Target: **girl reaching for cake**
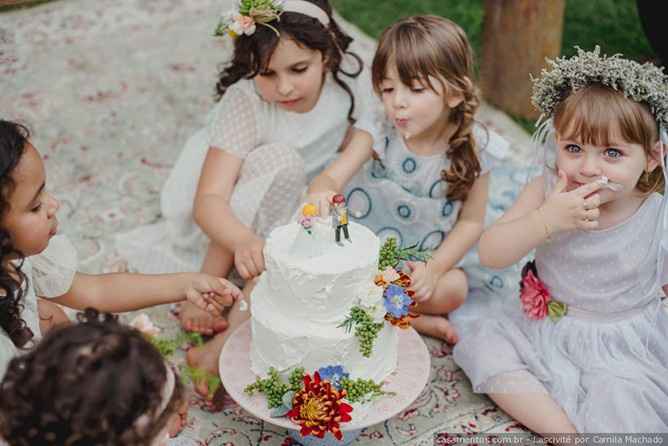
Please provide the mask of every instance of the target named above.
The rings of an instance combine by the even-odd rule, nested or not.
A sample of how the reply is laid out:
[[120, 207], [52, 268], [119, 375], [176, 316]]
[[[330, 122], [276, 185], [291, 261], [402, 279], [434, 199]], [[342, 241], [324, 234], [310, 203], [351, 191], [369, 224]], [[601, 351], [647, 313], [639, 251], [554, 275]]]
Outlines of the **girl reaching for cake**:
[[[118, 240], [119, 250], [139, 271], [196, 269], [226, 277], [233, 268], [243, 281], [253, 279], [264, 270], [263, 249], [266, 237], [272, 229], [287, 222], [297, 209], [308, 183], [333, 158], [344, 141], [350, 124], [375, 98], [369, 90], [370, 81], [359, 58], [348, 50], [353, 39], [343, 33], [334, 19], [328, 0], [243, 0], [225, 16], [218, 29], [219, 35], [234, 37], [234, 55], [221, 71], [216, 89], [219, 100], [210, 115], [208, 126], [189, 140], [162, 191], [162, 211], [167, 221], [158, 227], [153, 226], [129, 233]], [[221, 333], [204, 346], [187, 352], [190, 366], [216, 373], [219, 354], [227, 334], [246, 318], [246, 313], [232, 309], [227, 321], [213, 318], [189, 305], [182, 305], [180, 315], [183, 328], [207, 334]], [[200, 393], [209, 394], [202, 385]]]
[[573, 432], [668, 432], [668, 315], [660, 302], [667, 288], [665, 156], [668, 122], [668, 76], [651, 64], [641, 64], [616, 56], [601, 56], [598, 48], [590, 52], [579, 50], [574, 57], [559, 59], [535, 81], [533, 101], [545, 119], [534, 136], [542, 174], [529, 181], [514, 207], [483, 234], [480, 243], [480, 261], [494, 268], [517, 262], [535, 248], [535, 261], [524, 266], [521, 293], [503, 312], [490, 319], [479, 320], [454, 349], [454, 358], [470, 378], [475, 392], [487, 393], [505, 411], [536, 433]]
[[128, 273], [91, 275], [78, 272], [76, 251], [66, 237], [56, 235], [58, 228], [56, 213], [60, 203], [48, 192], [43, 161], [36, 148], [30, 143], [28, 130], [24, 126], [8, 121], [0, 120], [0, 257], [2, 261], [0, 265], [0, 377], [4, 374], [7, 364], [18, 352], [27, 348], [56, 322], [68, 320], [57, 304], [77, 309], [92, 307], [109, 312], [123, 312], [187, 299], [201, 308], [220, 314], [222, 306], [229, 306], [242, 295], [238, 288], [226, 280], [201, 273], [146, 275]]
[[309, 187], [310, 200], [319, 200], [321, 212], [326, 213], [332, 197], [345, 189], [352, 218], [365, 225], [382, 237], [393, 236], [402, 247], [415, 246], [421, 251], [434, 251], [428, 262], [408, 262], [420, 316], [411, 322], [419, 332], [455, 343], [458, 338], [455, 329], [444, 316], [463, 304], [469, 287], [466, 269], [477, 262], [463, 260], [477, 242], [483, 230], [491, 166], [506, 155], [508, 145], [502, 138], [478, 124], [474, 119], [479, 103], [478, 91], [473, 82], [473, 64], [472, 51], [464, 31], [449, 19], [433, 16], [416, 16], [404, 19], [392, 25], [382, 33], [372, 67], [373, 88], [383, 101], [385, 116], [366, 115], [357, 123], [350, 145]]

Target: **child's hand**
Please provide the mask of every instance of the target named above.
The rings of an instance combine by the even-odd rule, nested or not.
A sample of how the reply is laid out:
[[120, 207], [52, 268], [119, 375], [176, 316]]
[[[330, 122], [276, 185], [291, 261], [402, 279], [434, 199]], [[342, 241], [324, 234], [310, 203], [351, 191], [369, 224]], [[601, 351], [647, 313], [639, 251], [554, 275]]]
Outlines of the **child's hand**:
[[544, 203], [538, 210], [544, 220], [544, 224], [553, 232], [557, 232], [578, 229], [590, 230], [598, 227], [600, 196], [597, 192], [602, 186], [601, 181], [594, 181], [567, 192], [566, 190], [568, 180], [566, 174], [560, 171], [559, 180], [554, 190], [547, 198]]
[[225, 279], [201, 273], [191, 273], [188, 277], [189, 282], [184, 293], [187, 300], [202, 309], [216, 315], [220, 315], [224, 308], [232, 305], [243, 297], [241, 291], [232, 283]]
[[234, 254], [234, 260], [235, 266], [238, 272], [243, 279], [248, 280], [260, 275], [265, 269], [263, 250], [265, 243], [263, 239], [253, 235], [247, 239], [242, 241], [235, 247]]
[[409, 275], [411, 279], [411, 285], [410, 289], [414, 291], [414, 298], [416, 302], [426, 302], [431, 298], [438, 282], [442, 274], [436, 270], [431, 262], [405, 262], [410, 270]]
[[328, 217], [330, 212], [330, 208], [332, 197], [338, 193], [334, 191], [324, 191], [322, 192], [318, 192], [312, 193], [307, 196], [306, 202], [315, 204], [318, 208], [319, 216], [324, 217]]

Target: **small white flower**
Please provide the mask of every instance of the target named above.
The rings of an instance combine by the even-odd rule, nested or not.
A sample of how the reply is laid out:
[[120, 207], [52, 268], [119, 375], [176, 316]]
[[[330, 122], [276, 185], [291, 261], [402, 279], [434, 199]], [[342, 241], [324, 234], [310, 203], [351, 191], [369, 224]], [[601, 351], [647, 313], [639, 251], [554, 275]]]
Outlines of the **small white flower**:
[[160, 333], [160, 329], [156, 326], [154, 324], [149, 317], [149, 316], [144, 313], [141, 313], [132, 320], [129, 325], [134, 328], [146, 335], [152, 336], [156, 336]]
[[368, 308], [372, 307], [378, 304], [382, 306], [383, 298], [383, 288], [375, 285], [374, 283], [371, 283], [366, 293], [361, 296], [360, 301], [361, 305]]

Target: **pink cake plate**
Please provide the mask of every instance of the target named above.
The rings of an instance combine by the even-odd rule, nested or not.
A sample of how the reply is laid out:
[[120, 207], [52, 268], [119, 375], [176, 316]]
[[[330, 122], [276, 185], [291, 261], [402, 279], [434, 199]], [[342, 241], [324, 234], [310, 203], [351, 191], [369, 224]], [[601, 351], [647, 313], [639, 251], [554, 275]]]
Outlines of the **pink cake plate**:
[[329, 445], [344, 446], [354, 441], [364, 428], [384, 421], [396, 415], [415, 401], [427, 383], [430, 372], [430, 355], [422, 339], [414, 329], [397, 329], [399, 333], [398, 340], [398, 367], [385, 381], [383, 389], [394, 394], [384, 396], [370, 402], [366, 416], [356, 420], [355, 411], [351, 413], [352, 421], [340, 424], [343, 435], [342, 440], [337, 440], [328, 432], [324, 439], [311, 436], [302, 437], [299, 432], [299, 426], [285, 417], [272, 418], [265, 398], [262, 394], [249, 395], [244, 392], [244, 387], [256, 381], [256, 375], [251, 371], [250, 356], [251, 330], [250, 321], [247, 321], [233, 332], [225, 344], [219, 359], [219, 372], [226, 391], [243, 409], [268, 423], [288, 429], [293, 439], [305, 446], [320, 445]]

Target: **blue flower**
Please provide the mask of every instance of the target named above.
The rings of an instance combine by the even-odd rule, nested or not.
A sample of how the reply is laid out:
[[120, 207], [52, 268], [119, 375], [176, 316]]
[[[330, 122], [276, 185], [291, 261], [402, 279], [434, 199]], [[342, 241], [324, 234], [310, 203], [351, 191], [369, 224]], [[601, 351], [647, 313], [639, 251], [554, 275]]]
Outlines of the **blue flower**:
[[336, 366], [321, 367], [318, 371], [321, 379], [329, 381], [337, 390], [341, 390], [341, 380], [350, 376], [340, 364]]
[[398, 318], [408, 315], [409, 311], [409, 306], [412, 302], [412, 299], [407, 295], [402, 287], [391, 283], [384, 291], [384, 304], [385, 308], [393, 317]]

